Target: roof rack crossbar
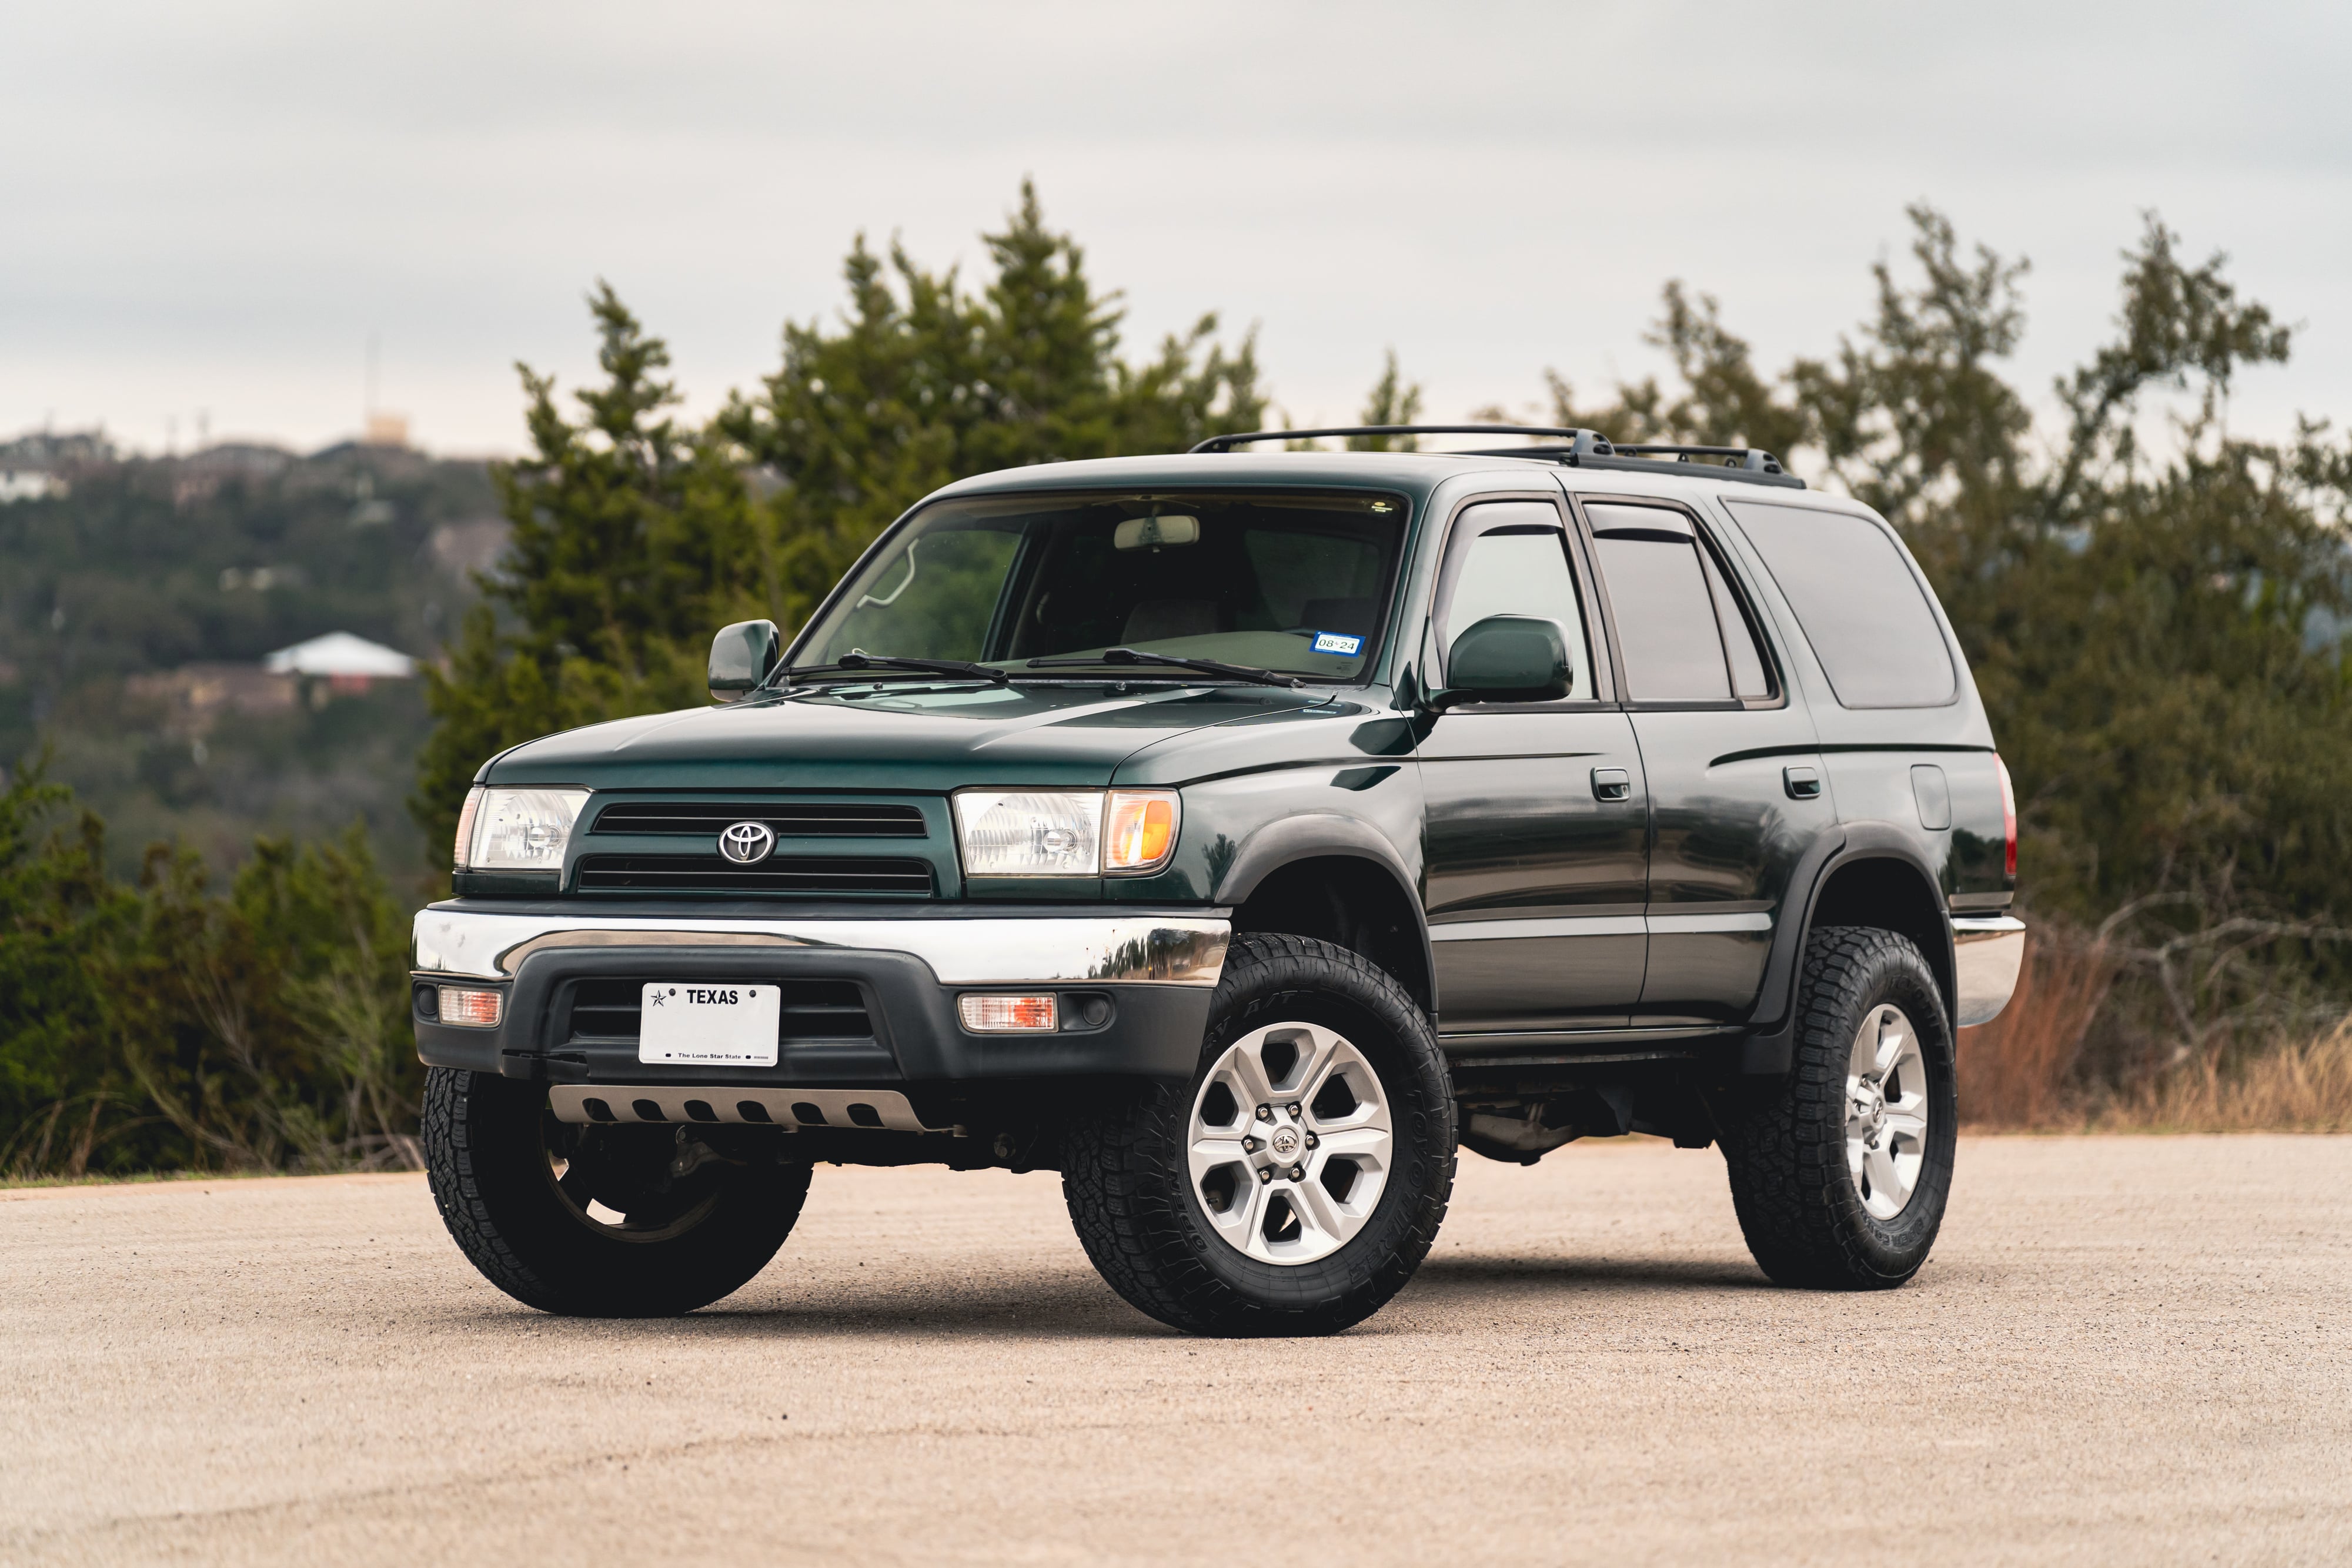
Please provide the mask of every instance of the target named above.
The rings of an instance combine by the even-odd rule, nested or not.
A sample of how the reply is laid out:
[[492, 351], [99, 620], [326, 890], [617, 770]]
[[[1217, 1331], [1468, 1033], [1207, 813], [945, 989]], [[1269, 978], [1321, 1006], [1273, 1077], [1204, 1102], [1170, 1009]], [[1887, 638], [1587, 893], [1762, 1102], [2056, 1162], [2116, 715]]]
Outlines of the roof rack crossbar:
[[1673, 455], [1684, 462], [1698, 456], [1738, 459], [1737, 463], [1727, 465], [1749, 471], [1774, 474], [1786, 472], [1778, 458], [1769, 451], [1755, 448], [1672, 444], [1618, 444], [1614, 449], [1618, 455]]
[[1265, 430], [1212, 436], [1190, 449], [1194, 454], [1227, 452], [1239, 445], [1269, 442], [1360, 436], [1415, 436], [1426, 434], [1507, 434], [1566, 438], [1579, 455], [1608, 455], [1615, 449], [1605, 436], [1588, 429], [1484, 423], [1449, 425], [1366, 425], [1287, 430]]
[[1242, 444], [1330, 437], [1495, 434], [1559, 438], [1565, 444], [1524, 446], [1445, 454], [1449, 455], [1551, 460], [1568, 466], [1630, 472], [1659, 472], [1656, 457], [1673, 455], [1680, 464], [1700, 459], [1723, 460], [1697, 465], [1709, 470], [1708, 476], [1783, 487], [1806, 488], [1803, 480], [1788, 474], [1774, 454], [1755, 448], [1671, 444], [1617, 444], [1591, 429], [1485, 423], [1441, 425], [1369, 425], [1247, 432], [1209, 437], [1190, 450], [1195, 454], [1226, 453]]

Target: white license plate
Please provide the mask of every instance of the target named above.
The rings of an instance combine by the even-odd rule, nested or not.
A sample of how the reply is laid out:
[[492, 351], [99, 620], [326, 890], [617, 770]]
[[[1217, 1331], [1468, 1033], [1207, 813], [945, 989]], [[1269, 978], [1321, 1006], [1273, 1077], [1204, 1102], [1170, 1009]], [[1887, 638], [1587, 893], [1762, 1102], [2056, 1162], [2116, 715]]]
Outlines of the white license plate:
[[656, 982], [642, 986], [639, 1057], [641, 1062], [772, 1067], [777, 1064], [781, 992], [778, 986], [736, 983]]

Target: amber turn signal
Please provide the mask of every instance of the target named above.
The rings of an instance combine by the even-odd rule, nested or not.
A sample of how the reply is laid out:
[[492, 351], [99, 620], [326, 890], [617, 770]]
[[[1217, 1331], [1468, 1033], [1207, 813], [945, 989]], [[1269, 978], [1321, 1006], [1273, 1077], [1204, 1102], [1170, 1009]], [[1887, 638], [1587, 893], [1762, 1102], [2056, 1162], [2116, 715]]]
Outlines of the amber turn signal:
[[1103, 869], [1107, 873], [1140, 874], [1160, 870], [1171, 855], [1177, 834], [1180, 798], [1174, 791], [1114, 791], [1108, 797], [1103, 841]]

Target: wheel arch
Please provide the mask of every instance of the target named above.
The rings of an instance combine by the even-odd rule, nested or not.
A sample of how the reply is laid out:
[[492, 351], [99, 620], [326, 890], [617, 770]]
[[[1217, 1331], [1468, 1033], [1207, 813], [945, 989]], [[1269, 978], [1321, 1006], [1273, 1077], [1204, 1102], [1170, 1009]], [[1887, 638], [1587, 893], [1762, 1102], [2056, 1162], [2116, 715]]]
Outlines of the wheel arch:
[[1234, 932], [1276, 932], [1333, 942], [1360, 954], [1396, 978], [1432, 1019], [1438, 1015], [1433, 966], [1424, 915], [1412, 878], [1387, 841], [1368, 825], [1350, 818], [1316, 815], [1289, 818], [1268, 825], [1246, 840], [1213, 894], [1217, 903], [1233, 907]]
[[1801, 919], [1783, 921], [1767, 967], [1751, 1030], [1741, 1051], [1741, 1071], [1750, 1074], [1785, 1071], [1789, 1064], [1796, 986], [1803, 946], [1814, 928], [1834, 925], [1860, 925], [1892, 930], [1915, 943], [1935, 976], [1948, 1018], [1957, 1019], [1957, 968], [1950, 925], [1936, 874], [1915, 845], [1899, 832], [1868, 824], [1853, 824], [1823, 838], [1804, 859], [1790, 889], [1804, 888]]

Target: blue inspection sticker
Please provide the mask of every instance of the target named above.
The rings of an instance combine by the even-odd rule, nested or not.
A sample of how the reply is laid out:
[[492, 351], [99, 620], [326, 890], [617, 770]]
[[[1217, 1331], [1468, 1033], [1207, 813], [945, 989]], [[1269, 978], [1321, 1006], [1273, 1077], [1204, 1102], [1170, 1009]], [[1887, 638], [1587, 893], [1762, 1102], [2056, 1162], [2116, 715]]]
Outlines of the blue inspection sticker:
[[1361, 636], [1328, 632], [1316, 632], [1312, 637], [1312, 650], [1317, 653], [1339, 654], [1352, 657], [1360, 654], [1364, 640]]

